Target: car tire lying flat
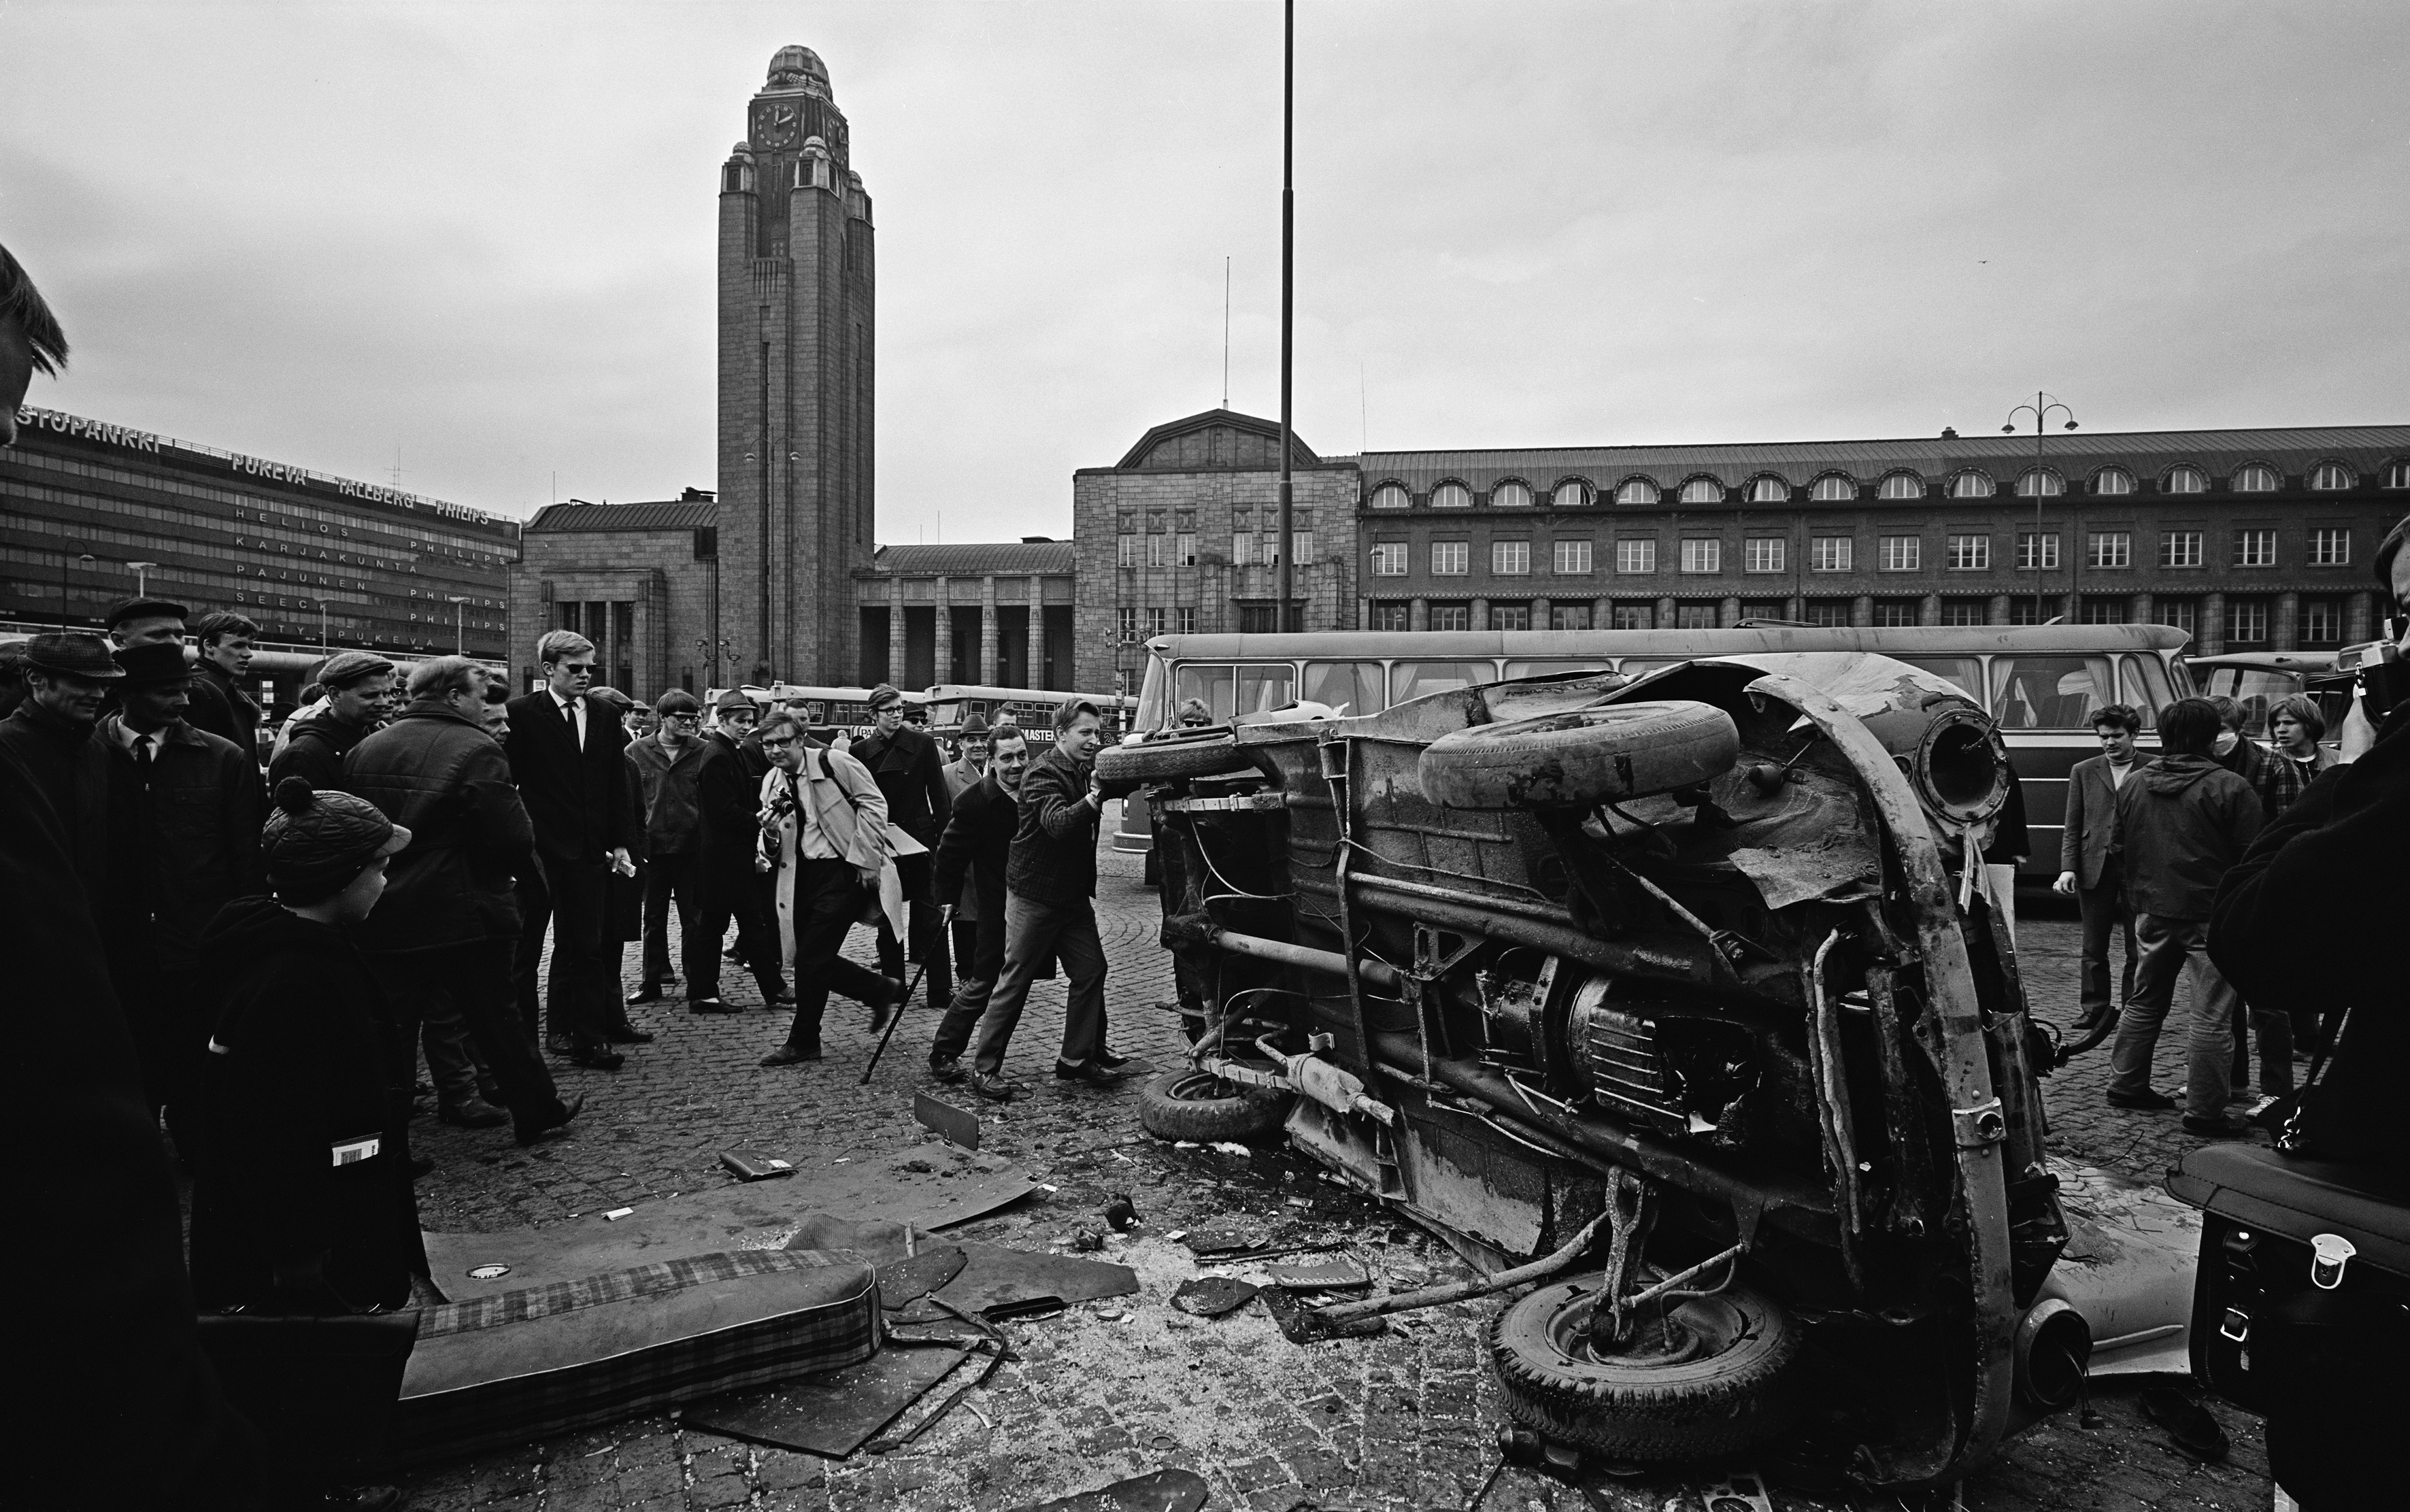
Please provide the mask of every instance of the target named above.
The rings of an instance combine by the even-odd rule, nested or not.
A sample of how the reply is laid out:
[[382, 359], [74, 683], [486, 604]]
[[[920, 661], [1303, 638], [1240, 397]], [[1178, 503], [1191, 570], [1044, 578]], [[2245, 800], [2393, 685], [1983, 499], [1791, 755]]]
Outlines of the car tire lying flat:
[[1476, 809], [1564, 807], [1587, 808], [1601, 803], [1663, 793], [1706, 782], [1730, 769], [1739, 754], [1739, 734], [1731, 717], [1709, 704], [1666, 701], [1620, 704], [1473, 727], [1446, 734], [1428, 747], [1419, 757], [1418, 778], [1426, 798], [1444, 807]]
[[1106, 747], [1097, 753], [1096, 775], [1108, 784], [1141, 784], [1228, 774], [1251, 769], [1254, 764], [1230, 734], [1218, 734]]
[[1293, 1095], [1281, 1090], [1225, 1082], [1202, 1070], [1184, 1069], [1155, 1076], [1140, 1090], [1139, 1112], [1141, 1125], [1152, 1136], [1168, 1141], [1241, 1141], [1278, 1131], [1286, 1119]]
[[1696, 1344], [1691, 1358], [1668, 1359], [1593, 1354], [1586, 1339], [1604, 1277], [1592, 1274], [1544, 1286], [1505, 1308], [1490, 1325], [1489, 1348], [1509, 1417], [1545, 1436], [1611, 1458], [1655, 1461], [1705, 1458], [1745, 1450], [1789, 1427], [1798, 1405], [1790, 1372], [1801, 1346], [1796, 1326], [1779, 1307], [1751, 1287], [1736, 1283], [1715, 1294], [1676, 1303], [1668, 1317]]

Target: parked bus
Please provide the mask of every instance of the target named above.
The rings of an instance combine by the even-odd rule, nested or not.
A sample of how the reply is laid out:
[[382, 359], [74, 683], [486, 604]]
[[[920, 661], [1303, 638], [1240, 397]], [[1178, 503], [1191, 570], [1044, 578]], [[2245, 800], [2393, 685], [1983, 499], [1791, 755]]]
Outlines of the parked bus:
[[[1202, 700], [1217, 724], [1305, 700], [1348, 715], [1372, 714], [1401, 702], [1467, 686], [1561, 673], [1615, 670], [1632, 676], [1694, 658], [1753, 653], [1861, 650], [1896, 658], [1956, 683], [1996, 718], [2025, 793], [2032, 851], [2021, 870], [2023, 880], [2046, 883], [2057, 876], [2067, 775], [2074, 763], [2099, 751], [2087, 720], [2098, 706], [2122, 702], [2141, 713], [2147, 745], [2158, 707], [2195, 690], [2181, 653], [2191, 637], [2170, 626], [2106, 626], [1834, 628], [1760, 624], [1711, 630], [1234, 633], [1159, 636], [1152, 640], [1134, 728], [1140, 734], [1165, 729], [1189, 698]], [[1139, 854], [1151, 850], [1151, 825], [1142, 798], [1125, 799], [1113, 849]]]
[[2318, 707], [2326, 723], [2325, 745], [2335, 746], [2352, 701], [2354, 677], [2351, 672], [2337, 670], [2337, 653], [2330, 652], [2241, 653], [2186, 659], [2195, 680], [2205, 695], [2233, 697], [2245, 714], [2244, 734], [2264, 741], [2269, 737], [2269, 711], [2287, 697], [2306, 693]]
[[[765, 715], [774, 706], [781, 706], [799, 699], [806, 703], [806, 722], [816, 731], [845, 730], [870, 725], [874, 720], [867, 702], [871, 690], [860, 687], [829, 687], [795, 685], [781, 682], [765, 687], [747, 685], [741, 689]], [[906, 718], [919, 722], [925, 719], [926, 695], [905, 690]], [[704, 693], [704, 708], [710, 709], [726, 689], [712, 688]]]
[[1068, 702], [1086, 702], [1099, 709], [1109, 740], [1131, 729], [1140, 700], [1130, 696], [987, 686], [945, 684], [930, 687], [925, 695], [931, 731], [951, 735], [967, 715], [976, 712], [992, 726], [1007, 716], [1025, 730], [1050, 732], [1056, 708]]

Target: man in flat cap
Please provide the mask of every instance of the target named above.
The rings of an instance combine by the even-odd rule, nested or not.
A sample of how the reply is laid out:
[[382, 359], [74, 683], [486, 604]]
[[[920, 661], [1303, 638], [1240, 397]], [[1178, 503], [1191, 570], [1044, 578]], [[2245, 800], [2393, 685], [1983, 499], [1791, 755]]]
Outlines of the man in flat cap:
[[181, 1157], [194, 1160], [203, 1134], [201, 1083], [215, 996], [200, 978], [200, 935], [225, 904], [265, 885], [258, 842], [263, 821], [261, 784], [252, 755], [226, 739], [194, 728], [185, 718], [193, 675], [181, 642], [144, 643], [117, 651], [119, 709], [100, 720], [94, 741], [107, 758], [107, 882], [98, 911], [112, 977], [141, 1057], [146, 1098], [154, 1112], [164, 1106]]
[[[852, 745], [849, 753], [870, 771], [887, 803], [889, 823], [919, 844], [920, 854], [898, 854], [895, 865], [908, 909], [909, 955], [926, 963], [928, 1003], [949, 1003], [953, 990], [947, 938], [932, 891], [933, 855], [951, 816], [951, 795], [936, 739], [923, 729], [907, 722], [904, 694], [892, 685], [882, 684], [871, 691], [868, 701], [876, 723], [872, 735]], [[895, 939], [892, 927], [881, 922], [878, 945], [882, 974], [905, 981], [906, 943]]]
[[299, 776], [310, 781], [314, 792], [344, 791], [343, 763], [347, 753], [385, 722], [396, 707], [395, 667], [389, 660], [368, 651], [346, 650], [326, 661], [317, 679], [327, 703], [319, 716], [298, 724], [269, 765], [269, 790], [286, 776]]
[[688, 1008], [696, 1014], [733, 1011], [720, 996], [719, 947], [733, 917], [738, 927], [736, 957], [753, 974], [767, 1008], [793, 1002], [783, 972], [782, 951], [771, 909], [773, 897], [754, 865], [762, 783], [770, 764], [757, 744], [748, 741], [760, 714], [749, 694], [734, 689], [722, 691], [715, 701], [715, 727], [703, 736], [701, 758], [694, 774], [698, 846], [697, 874], [699, 901], [694, 930], [710, 951], [689, 951]]
[[88, 904], [97, 910], [106, 878], [106, 769], [103, 754], [91, 738], [109, 694], [124, 675], [99, 636], [80, 633], [51, 633], [35, 636], [24, 647], [20, 664], [27, 696], [7, 720], [0, 720], [0, 748], [13, 752], [25, 765], [34, 788], [56, 812]]

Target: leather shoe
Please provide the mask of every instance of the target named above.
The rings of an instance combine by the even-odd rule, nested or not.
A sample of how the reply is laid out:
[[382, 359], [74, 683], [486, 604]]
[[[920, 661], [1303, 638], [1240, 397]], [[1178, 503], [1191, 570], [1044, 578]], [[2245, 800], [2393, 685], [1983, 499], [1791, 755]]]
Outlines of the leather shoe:
[[1000, 1077], [975, 1072], [970, 1076], [968, 1084], [976, 1095], [988, 1100], [1003, 1102], [1011, 1100], [1026, 1094], [1026, 1088], [1018, 1083], [1009, 1082]]
[[493, 1105], [483, 1098], [473, 1096], [460, 1102], [440, 1106], [438, 1114], [440, 1122], [457, 1127], [475, 1128], [498, 1127], [510, 1122], [510, 1115], [503, 1110]]
[[617, 1071], [624, 1064], [624, 1055], [608, 1048], [607, 1044], [596, 1043], [573, 1048], [567, 1057], [571, 1064], [588, 1069], [608, 1071]]
[[792, 1008], [795, 1004], [795, 996], [791, 988], [783, 982], [757, 984], [764, 1001], [765, 1007], [776, 1008], [780, 1007]]
[[2141, 1111], [2170, 1111], [2177, 1106], [2174, 1099], [2154, 1090], [2147, 1089], [2140, 1093], [2125, 1093], [2112, 1090], [2105, 1094], [2106, 1099], [2112, 1107]]
[[907, 983], [891, 977], [882, 979], [886, 986], [886, 994], [881, 999], [871, 1004], [871, 1018], [869, 1027], [872, 1033], [880, 1032], [900, 1009], [907, 990]]
[[950, 1056], [942, 1059], [933, 1059], [930, 1063], [930, 1074], [936, 1080], [947, 1084], [958, 1084], [964, 1082], [968, 1074], [961, 1066], [958, 1058]]
[[515, 1141], [521, 1147], [531, 1146], [551, 1133], [566, 1126], [582, 1109], [585, 1096], [581, 1093], [562, 1103], [558, 1115], [548, 1115], [518, 1124], [515, 1129]]
[[2246, 1120], [2229, 1116], [2204, 1118], [2187, 1114], [2180, 1122], [2185, 1132], [2197, 1137], [2218, 1141], [2246, 1139], [2254, 1127]]
[[736, 1012], [735, 1009], [717, 996], [688, 999], [687, 1006], [689, 1012], [695, 1014], [727, 1014]]
[[762, 1058], [759, 1064], [766, 1068], [781, 1067], [822, 1059], [822, 1050], [817, 1045], [806, 1047], [791, 1043], [781, 1045], [778, 1049]]
[[1132, 1058], [1108, 1050], [1100, 1050], [1095, 1057], [1095, 1064], [1107, 1073], [1119, 1073], [1132, 1063]]
[[616, 1044], [630, 1043], [650, 1043], [656, 1039], [655, 1034], [641, 1030], [623, 1019], [606, 1029], [604, 1037], [608, 1042]]
[[1072, 1064], [1058, 1060], [1053, 1069], [1055, 1079], [1062, 1082], [1099, 1085], [1109, 1083], [1112, 1078], [1098, 1066], [1085, 1063]]
[[664, 996], [663, 989], [660, 984], [645, 983], [634, 993], [628, 996], [624, 1001], [630, 1006], [661, 1001]]
[[565, 1057], [573, 1054], [576, 1048], [570, 1035], [556, 1032], [547, 1036], [545, 1041], [546, 1050], [553, 1054]]

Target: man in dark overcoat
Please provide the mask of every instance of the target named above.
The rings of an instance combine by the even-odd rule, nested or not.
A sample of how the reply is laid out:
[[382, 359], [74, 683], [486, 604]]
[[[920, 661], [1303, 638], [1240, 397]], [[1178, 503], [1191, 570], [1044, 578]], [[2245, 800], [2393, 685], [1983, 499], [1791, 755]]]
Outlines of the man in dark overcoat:
[[700, 847], [698, 872], [700, 905], [694, 927], [708, 951], [689, 950], [689, 1010], [699, 1013], [733, 1011], [719, 995], [720, 945], [733, 917], [737, 925], [737, 956], [753, 976], [768, 1007], [791, 1002], [774, 922], [765, 906], [770, 894], [754, 865], [762, 781], [769, 766], [757, 743], [748, 741], [759, 714], [750, 697], [737, 689], [718, 695], [714, 728], [704, 735], [695, 783]]
[[[904, 694], [890, 684], [872, 689], [868, 701], [876, 722], [872, 735], [853, 743], [848, 753], [870, 771], [888, 805], [890, 824], [933, 853], [951, 816], [951, 793], [944, 773], [945, 761], [935, 737], [906, 720]], [[932, 885], [931, 854], [897, 856], [898, 879], [908, 906], [909, 958], [926, 963], [928, 1003], [948, 1003], [954, 993], [948, 944]], [[906, 947], [882, 922], [878, 946], [882, 975], [906, 981]]]
[[964, 927], [959, 915], [967, 913], [974, 947], [959, 960], [961, 986], [942, 1018], [930, 1049], [930, 1072], [942, 1082], [960, 1083], [966, 1075], [958, 1062], [1003, 970], [1006, 939], [1007, 876], [1012, 841], [1019, 824], [1017, 798], [1030, 756], [1027, 739], [1016, 726], [1006, 725], [994, 730], [981, 779], [959, 793], [936, 852], [934, 881], [939, 896], [963, 901], [947, 907], [956, 931]]

